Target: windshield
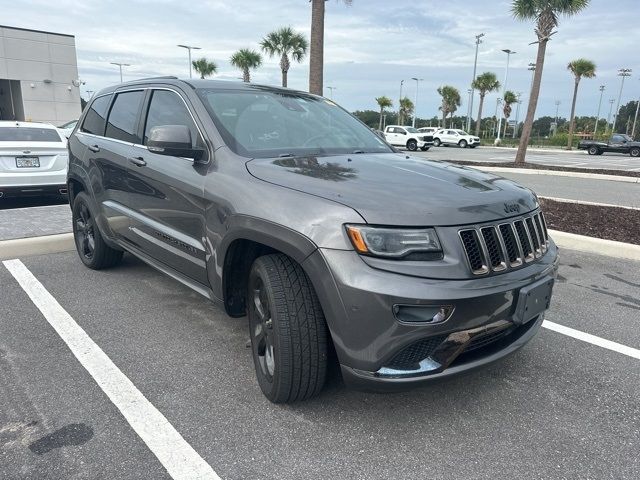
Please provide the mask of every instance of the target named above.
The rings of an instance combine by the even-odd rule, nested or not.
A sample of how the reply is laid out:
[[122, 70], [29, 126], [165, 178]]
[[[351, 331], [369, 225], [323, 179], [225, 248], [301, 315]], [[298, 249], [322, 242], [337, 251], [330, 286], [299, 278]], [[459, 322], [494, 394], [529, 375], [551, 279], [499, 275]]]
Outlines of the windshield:
[[61, 142], [63, 141], [58, 134], [57, 131], [50, 128], [13, 127], [0, 128], [0, 141], [7, 142], [25, 141], [26, 142]]
[[348, 154], [355, 153], [387, 153], [393, 151], [383, 140], [366, 126], [330, 100], [298, 92], [251, 91], [199, 89], [198, 93], [227, 145], [237, 154], [249, 157], [265, 158], [283, 156]]

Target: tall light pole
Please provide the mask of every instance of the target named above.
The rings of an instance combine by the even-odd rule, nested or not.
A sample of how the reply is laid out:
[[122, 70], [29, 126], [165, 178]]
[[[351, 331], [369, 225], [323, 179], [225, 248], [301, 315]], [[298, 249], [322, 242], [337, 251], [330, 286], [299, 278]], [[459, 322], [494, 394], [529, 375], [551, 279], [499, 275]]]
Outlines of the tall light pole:
[[[509, 49], [503, 49], [502, 51], [507, 54], [507, 63], [505, 73], [505, 77], [503, 91], [503, 95], [507, 91], [507, 87], [509, 67], [510, 55], [517, 53]], [[500, 134], [503, 115], [500, 115], [499, 119], [497, 135], [495, 142], [496, 145], [500, 144], [501, 139], [500, 138]]]
[[469, 106], [469, 112], [467, 120], [467, 125], [466, 129], [468, 132], [471, 128], [471, 117], [473, 113], [473, 107], [474, 91], [473, 82], [475, 81], [476, 77], [477, 59], [478, 55], [479, 45], [482, 41], [481, 38], [486, 34], [481, 33], [475, 36], [476, 40], [476, 45], [474, 63], [473, 74], [471, 86], [471, 90]]
[[189, 71], [190, 78], [192, 78], [192, 60], [191, 51], [193, 50], [197, 50], [201, 49], [201, 47], [185, 45], [176, 45], [179, 47], [184, 48], [188, 50]]
[[330, 90], [330, 99], [333, 100], [333, 91], [338, 88], [337, 87], [329, 86], [325, 87]]
[[610, 123], [611, 116], [613, 107], [614, 102], [615, 104], [615, 98], [614, 100], [613, 98], [609, 100], [610, 106], [610, 108], [607, 119], [607, 128], [609, 127]]
[[399, 100], [398, 107], [399, 105], [398, 116], [398, 124], [401, 125], [401, 115], [402, 108], [401, 105], [402, 97], [402, 93], [404, 81], [404, 79], [400, 81], [400, 91]]
[[615, 133], [615, 129], [619, 113], [619, 109], [624, 83], [625, 78], [631, 75], [632, 70], [627, 68], [619, 69], [618, 74], [621, 78], [621, 84], [615, 112], [613, 124], [612, 129], [612, 133]]
[[131, 65], [126, 63], [110, 62], [112, 65], [116, 65], [119, 66], [120, 78], [120, 83], [123, 83], [123, 78], [122, 67], [125, 66], [131, 66]]
[[418, 92], [419, 82], [425, 80], [421, 78], [412, 77], [411, 79], [415, 81], [416, 81], [416, 90], [414, 108], [414, 113], [412, 121], [412, 127], [415, 128], [416, 119], [417, 115], [418, 97]]

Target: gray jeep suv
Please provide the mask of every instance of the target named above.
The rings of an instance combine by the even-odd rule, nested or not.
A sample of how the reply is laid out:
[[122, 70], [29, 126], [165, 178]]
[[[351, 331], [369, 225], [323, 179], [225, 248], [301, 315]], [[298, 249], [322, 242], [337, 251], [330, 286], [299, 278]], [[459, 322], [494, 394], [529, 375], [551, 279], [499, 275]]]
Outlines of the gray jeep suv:
[[529, 190], [503, 178], [467, 168], [400, 154], [358, 120], [328, 99], [292, 90], [257, 85], [205, 80], [185, 81], [170, 77], [130, 82], [100, 91], [91, 100], [69, 140], [68, 188], [77, 250], [84, 265], [95, 270], [116, 265], [126, 251], [219, 304], [232, 317], [248, 316], [249, 331], [258, 383], [269, 401], [290, 402], [309, 398], [322, 390], [329, 362], [336, 356], [346, 384], [376, 390], [404, 387], [466, 371], [504, 357], [529, 341], [538, 331], [549, 303], [557, 267], [557, 248], [549, 236], [536, 196]]

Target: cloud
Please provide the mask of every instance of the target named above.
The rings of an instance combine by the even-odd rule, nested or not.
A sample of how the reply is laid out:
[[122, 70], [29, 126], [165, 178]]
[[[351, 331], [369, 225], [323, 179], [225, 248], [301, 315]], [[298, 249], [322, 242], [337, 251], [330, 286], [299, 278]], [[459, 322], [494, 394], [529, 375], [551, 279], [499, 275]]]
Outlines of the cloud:
[[[436, 92], [438, 85], [449, 84], [460, 89], [464, 101], [458, 112], [466, 112], [467, 91], [472, 75], [475, 33], [485, 32], [478, 57], [478, 72], [494, 71], [502, 81], [505, 72], [506, 56], [501, 50], [507, 48], [518, 51], [511, 59], [508, 87], [527, 98], [531, 77], [526, 65], [535, 59], [533, 24], [512, 19], [509, 1], [454, 0], [416, 2], [412, 0], [354, 0], [350, 8], [337, 0], [326, 3], [325, 85], [335, 86], [334, 99], [350, 110], [376, 108], [374, 97], [387, 94], [397, 104], [401, 79], [405, 80], [404, 93], [413, 98], [416, 88], [410, 77], [425, 78], [420, 85], [418, 115], [428, 117], [438, 114], [439, 99]], [[162, 75], [188, 76], [187, 53], [176, 44], [188, 44], [203, 47], [193, 54], [215, 60], [219, 67], [218, 78], [236, 80], [241, 74], [227, 62], [234, 50], [246, 47], [257, 49], [260, 39], [271, 30], [288, 24], [309, 36], [310, 8], [308, 0], [204, 0], [196, 2], [165, 0], [58, 1], [24, 0], [3, 5], [3, 18], [13, 18], [12, 26], [75, 34], [80, 75], [89, 90], [98, 90], [119, 80], [118, 68], [109, 63], [113, 61], [130, 63], [132, 67], [125, 67], [125, 79]], [[598, 64], [598, 77], [581, 83], [577, 112], [580, 116], [595, 113], [599, 96], [598, 85], [606, 84], [605, 98], [616, 98], [620, 82], [616, 74], [618, 68], [627, 67], [640, 71], [634, 52], [640, 40], [636, 17], [639, 12], [637, 0], [619, 0], [615, 6], [604, 0], [592, 0], [586, 11], [572, 18], [561, 18], [558, 32], [549, 43], [537, 115], [555, 114], [555, 100], [561, 100], [560, 115], [568, 116], [572, 91], [572, 78], [565, 68], [568, 62], [579, 57], [589, 58]], [[280, 84], [278, 59], [265, 58], [264, 66], [253, 74], [254, 82]], [[288, 77], [291, 88], [307, 89], [308, 63], [306, 59], [302, 64], [293, 64]], [[626, 82], [623, 103], [640, 96], [640, 85], [635, 74]], [[487, 105], [495, 104], [495, 96], [487, 99]]]

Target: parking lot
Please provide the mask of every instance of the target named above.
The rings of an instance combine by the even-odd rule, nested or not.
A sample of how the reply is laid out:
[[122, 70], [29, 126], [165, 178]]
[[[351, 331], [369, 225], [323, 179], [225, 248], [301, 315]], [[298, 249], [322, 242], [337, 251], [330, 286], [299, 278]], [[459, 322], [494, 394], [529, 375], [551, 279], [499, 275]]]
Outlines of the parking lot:
[[[584, 151], [575, 150], [571, 151], [562, 151], [558, 149], [542, 149], [530, 148], [527, 153], [526, 162], [568, 167], [608, 169], [634, 171], [640, 171], [640, 159], [617, 153], [608, 153], [598, 156], [590, 156]], [[418, 151], [411, 154], [437, 160], [442, 160], [492, 162], [514, 162], [517, 148], [497, 148], [489, 146], [483, 146], [472, 149], [468, 148], [448, 147], [431, 147], [427, 152]]]
[[[573, 329], [562, 333], [545, 328], [522, 350], [502, 362], [471, 374], [397, 394], [368, 394], [345, 389], [336, 373], [318, 399], [289, 406], [272, 405], [263, 397], [255, 381], [249, 348], [246, 319], [230, 319], [210, 302], [128, 255], [119, 268], [97, 272], [84, 268], [74, 252], [21, 258], [26, 269], [21, 275], [18, 261], [0, 265], [3, 304], [0, 328], [0, 433], [2, 478], [52, 479], [57, 478], [221, 478], [225, 479], [374, 478], [638, 478], [640, 474], [640, 405], [638, 398], [640, 379], [640, 299], [640, 264], [563, 250], [559, 277], [548, 321]], [[61, 310], [88, 335], [84, 340], [72, 329], [58, 333], [53, 327], [64, 320]], [[39, 281], [51, 298], [35, 292]], [[94, 343], [106, 356], [91, 356]], [[147, 415], [131, 417], [131, 408]], [[138, 391], [145, 399], [124, 394]]]

